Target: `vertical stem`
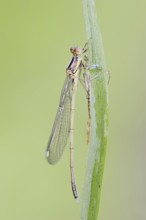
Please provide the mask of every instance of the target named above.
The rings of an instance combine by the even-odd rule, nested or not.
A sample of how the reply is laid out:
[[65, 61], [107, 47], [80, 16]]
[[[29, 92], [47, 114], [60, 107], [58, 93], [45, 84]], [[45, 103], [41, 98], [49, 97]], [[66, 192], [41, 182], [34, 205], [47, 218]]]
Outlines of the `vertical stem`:
[[86, 30], [87, 40], [89, 40], [89, 65], [95, 64], [99, 64], [101, 68], [100, 70], [94, 72], [95, 76], [96, 74], [100, 75], [91, 83], [91, 109], [92, 123], [91, 140], [88, 157], [86, 173], [85, 182], [83, 192], [83, 198], [81, 212], [81, 220], [96, 220], [98, 215], [101, 189], [103, 172], [104, 166], [106, 149], [107, 139], [108, 114], [108, 78], [106, 66], [104, 56], [102, 41], [102, 39], [99, 27], [97, 20], [96, 12], [96, 8], [93, 0], [82, 0], [83, 4], [85, 22]]

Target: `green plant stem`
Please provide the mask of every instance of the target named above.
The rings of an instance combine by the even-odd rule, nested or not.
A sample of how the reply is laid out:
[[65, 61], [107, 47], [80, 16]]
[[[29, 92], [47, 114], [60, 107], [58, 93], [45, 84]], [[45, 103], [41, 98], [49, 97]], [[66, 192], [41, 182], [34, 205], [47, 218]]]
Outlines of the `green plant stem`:
[[96, 11], [94, 0], [82, 0], [83, 4], [84, 15], [85, 21], [87, 40], [89, 43], [89, 65], [98, 64], [102, 68], [95, 71], [91, 74], [98, 75], [100, 76], [91, 83], [91, 106], [92, 122], [91, 143], [90, 143], [88, 159], [87, 164], [85, 182], [83, 192], [83, 196], [81, 212], [81, 220], [96, 220], [98, 215], [100, 199], [101, 187], [102, 183], [103, 171], [104, 167], [106, 150], [107, 140], [108, 114], [108, 75], [104, 57], [103, 47], [102, 43], [102, 39], [99, 27], [97, 20]]

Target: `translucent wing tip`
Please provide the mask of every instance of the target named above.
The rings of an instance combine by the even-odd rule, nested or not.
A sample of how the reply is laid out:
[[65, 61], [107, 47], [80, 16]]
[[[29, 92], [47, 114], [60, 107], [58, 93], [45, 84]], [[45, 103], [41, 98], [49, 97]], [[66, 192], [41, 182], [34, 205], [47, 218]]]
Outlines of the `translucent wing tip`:
[[46, 150], [45, 155], [48, 160], [49, 154], [49, 150]]

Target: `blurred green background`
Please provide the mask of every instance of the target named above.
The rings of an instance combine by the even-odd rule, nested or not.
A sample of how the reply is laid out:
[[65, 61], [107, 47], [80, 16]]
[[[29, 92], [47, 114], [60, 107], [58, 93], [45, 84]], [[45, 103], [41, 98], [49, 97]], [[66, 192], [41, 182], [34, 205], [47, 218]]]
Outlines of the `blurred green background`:
[[[77, 0], [71, 1], [65, 0], [61, 1], [31, 0], [0, 1], [0, 135], [0, 220], [80, 220], [80, 203], [76, 204], [73, 198], [70, 185], [69, 160], [69, 149], [67, 149], [59, 163], [55, 167], [47, 164], [44, 154], [58, 105], [60, 93], [65, 76], [65, 69], [71, 57], [69, 50], [70, 46], [75, 45], [83, 46], [86, 40], [82, 8], [82, 2]], [[109, 139], [107, 151], [100, 206], [99, 220], [146, 220], [146, 194], [145, 190], [146, 180], [145, 168], [146, 164], [146, 150], [145, 146], [146, 140], [146, 73], [145, 69], [146, 61], [146, 15], [145, 11], [146, 5], [145, 0], [121, 1], [100, 1], [96, 1], [100, 26], [102, 33], [107, 65], [111, 73], [111, 80], [109, 85], [110, 107]], [[88, 148], [86, 144], [86, 104], [85, 93], [80, 85], [77, 100], [75, 132], [75, 169], [78, 186], [81, 198]]]

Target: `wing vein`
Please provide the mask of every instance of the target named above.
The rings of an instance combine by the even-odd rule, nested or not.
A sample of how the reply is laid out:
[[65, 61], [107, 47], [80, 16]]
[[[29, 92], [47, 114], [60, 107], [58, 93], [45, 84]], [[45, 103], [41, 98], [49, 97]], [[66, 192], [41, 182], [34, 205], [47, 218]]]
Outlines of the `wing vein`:
[[66, 146], [69, 134], [70, 128], [70, 110], [72, 94], [71, 93], [71, 87], [72, 83], [71, 79], [67, 76], [64, 83], [61, 94], [60, 99], [59, 107], [57, 112], [52, 130], [49, 141], [47, 147], [46, 151], [46, 155], [47, 159], [50, 164], [55, 164], [61, 157], [63, 153]]

